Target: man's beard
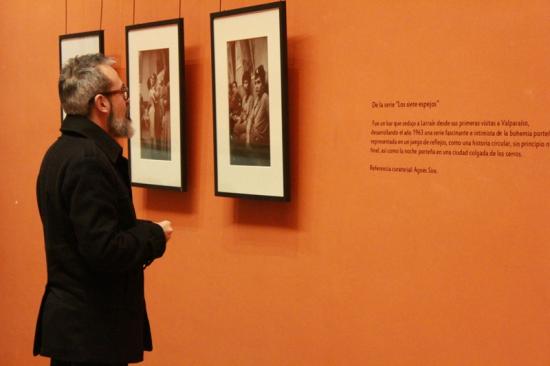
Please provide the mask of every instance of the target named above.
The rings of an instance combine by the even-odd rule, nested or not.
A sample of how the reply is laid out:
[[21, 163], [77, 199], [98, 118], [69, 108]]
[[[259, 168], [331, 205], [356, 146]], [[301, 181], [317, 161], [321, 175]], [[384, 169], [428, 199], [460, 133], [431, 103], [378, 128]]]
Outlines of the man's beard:
[[129, 117], [125, 116], [122, 118], [115, 118], [112, 109], [108, 118], [108, 131], [113, 137], [126, 138], [130, 138], [134, 135], [134, 130]]

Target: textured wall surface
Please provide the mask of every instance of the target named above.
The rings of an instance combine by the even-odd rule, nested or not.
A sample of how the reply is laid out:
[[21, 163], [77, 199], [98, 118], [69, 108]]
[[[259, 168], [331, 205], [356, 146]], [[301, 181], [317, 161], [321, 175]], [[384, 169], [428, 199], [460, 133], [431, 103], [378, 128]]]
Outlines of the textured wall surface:
[[[146, 291], [155, 347], [154, 352], [146, 354], [145, 365], [255, 366], [308, 365], [457, 365], [550, 365], [550, 236], [549, 155], [547, 149], [522, 149], [523, 158], [446, 157], [372, 153], [371, 146], [372, 121], [401, 120], [529, 120], [532, 130], [550, 130], [549, 102], [550, 4], [546, 1], [465, 1], [459, 6], [453, 1], [287, 1], [290, 134], [292, 202], [278, 203], [214, 197], [213, 136], [209, 13], [221, 10], [219, 0], [171, 1], [135, 0], [114, 0], [104, 1], [102, 16], [100, 0], [54, 1], [4, 0], [0, 4], [0, 78], [2, 82], [0, 146], [4, 180], [0, 193], [0, 323], [3, 327], [0, 360], [3, 366], [46, 365], [47, 360], [31, 356], [35, 320], [46, 277], [41, 226], [35, 201], [35, 179], [43, 153], [59, 133], [59, 108], [56, 89], [59, 34], [98, 30], [101, 18], [106, 53], [116, 58], [125, 79], [125, 25], [181, 17], [185, 20], [186, 111], [189, 161], [189, 192], [181, 193], [133, 188], [138, 216], [154, 220], [171, 219], [176, 230], [165, 255], [146, 270]], [[372, 101], [440, 101], [431, 110], [372, 108]], [[435, 167], [438, 174], [402, 174], [371, 170], [370, 165]], [[223, 10], [257, 4], [246, 0], [223, 0]]]

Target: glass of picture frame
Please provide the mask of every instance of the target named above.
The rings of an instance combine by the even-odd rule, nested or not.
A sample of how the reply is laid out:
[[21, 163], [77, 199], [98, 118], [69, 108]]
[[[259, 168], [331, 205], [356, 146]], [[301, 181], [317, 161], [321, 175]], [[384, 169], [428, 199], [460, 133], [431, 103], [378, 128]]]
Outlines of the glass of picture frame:
[[215, 195], [220, 196], [290, 201], [289, 174], [287, 82], [286, 5], [283, 1], [261, 5], [211, 13], [211, 37], [215, 171]]
[[183, 191], [187, 189], [185, 145], [184, 81], [183, 28], [183, 18], [126, 26], [127, 81], [130, 95], [130, 116], [134, 124], [135, 135], [128, 142], [131, 183], [135, 186]]

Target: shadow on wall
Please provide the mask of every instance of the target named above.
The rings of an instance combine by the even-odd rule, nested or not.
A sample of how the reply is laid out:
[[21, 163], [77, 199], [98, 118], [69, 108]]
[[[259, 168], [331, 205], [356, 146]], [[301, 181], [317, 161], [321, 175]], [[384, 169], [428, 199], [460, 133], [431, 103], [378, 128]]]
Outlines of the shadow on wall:
[[[290, 179], [290, 186], [291, 202], [277, 202], [265, 200], [233, 199], [233, 222], [246, 225], [277, 227], [295, 230], [300, 228], [299, 216], [300, 198], [299, 172], [300, 160], [299, 128], [300, 124], [300, 104], [301, 94], [299, 69], [293, 66], [294, 62], [292, 60], [300, 58], [299, 53], [303, 46], [303, 38], [288, 38], [288, 118]], [[185, 193], [171, 191], [146, 189], [144, 195], [144, 203], [147, 208], [156, 211], [191, 214], [196, 212], [198, 203], [199, 167], [199, 154], [193, 152], [199, 151], [198, 140], [198, 126], [192, 125], [200, 121], [196, 117], [199, 101], [199, 93], [187, 92], [185, 96], [185, 115], [186, 121], [185, 140], [189, 154], [187, 159], [188, 185], [189, 190]], [[199, 62], [191, 63], [187, 61], [185, 67], [185, 87], [187, 91], [197, 90], [200, 79], [201, 66]], [[186, 49], [186, 53], [190, 54], [194, 51]]]
[[[192, 214], [197, 212], [198, 200], [198, 189], [200, 182], [200, 163], [199, 165], [200, 154], [192, 153], [200, 150], [198, 144], [199, 137], [198, 128], [199, 118], [196, 117], [202, 103], [199, 99], [201, 94], [196, 92], [187, 92], [190, 91], [196, 91], [200, 89], [202, 67], [207, 67], [198, 62], [188, 60], [185, 63], [185, 89], [182, 94], [184, 103], [182, 107], [184, 111], [185, 124], [183, 132], [183, 163], [187, 170], [187, 192], [181, 192], [165, 190], [146, 189], [144, 196], [144, 204], [147, 209], [163, 212], [170, 212], [188, 214]], [[200, 48], [196, 47], [186, 47], [185, 50], [186, 55], [191, 55], [190, 59], [195, 61]]]
[[288, 38], [288, 123], [290, 178], [290, 190], [291, 202], [279, 202], [241, 199], [235, 200], [234, 207], [233, 222], [241, 224], [276, 227], [286, 228], [296, 230], [300, 229], [299, 216], [299, 203], [300, 193], [299, 189], [300, 169], [299, 131], [300, 121], [300, 108], [299, 101], [301, 100], [300, 77], [298, 68], [294, 67], [292, 60], [299, 58], [299, 53], [303, 46], [303, 42], [302, 38]]

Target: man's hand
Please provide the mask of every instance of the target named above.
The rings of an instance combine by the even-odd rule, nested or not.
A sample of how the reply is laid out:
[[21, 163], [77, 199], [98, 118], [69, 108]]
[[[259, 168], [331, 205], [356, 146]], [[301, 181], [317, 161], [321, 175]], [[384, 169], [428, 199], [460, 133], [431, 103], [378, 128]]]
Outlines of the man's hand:
[[168, 241], [171, 237], [173, 231], [172, 224], [170, 221], [166, 220], [158, 222], [155, 223], [158, 224], [163, 229], [166, 241]]

